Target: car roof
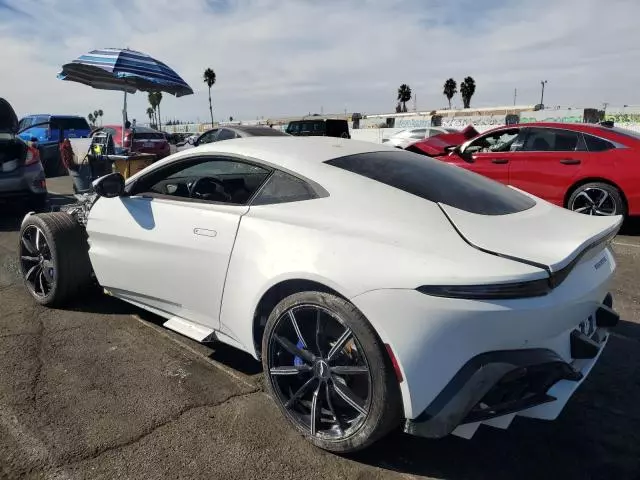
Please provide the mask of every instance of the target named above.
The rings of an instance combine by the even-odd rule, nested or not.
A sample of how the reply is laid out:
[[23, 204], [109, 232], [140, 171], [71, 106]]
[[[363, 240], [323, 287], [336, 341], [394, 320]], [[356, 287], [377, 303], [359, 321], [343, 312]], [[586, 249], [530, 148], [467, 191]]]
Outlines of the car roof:
[[262, 161], [275, 167], [301, 174], [312, 178], [325, 167], [322, 162], [332, 159], [350, 155], [380, 151], [397, 151], [397, 149], [374, 143], [341, 138], [329, 137], [267, 136], [269, 137], [247, 137], [210, 143], [179, 152], [153, 164], [160, 166], [178, 159], [196, 155], [211, 154], [226, 154], [242, 156]]

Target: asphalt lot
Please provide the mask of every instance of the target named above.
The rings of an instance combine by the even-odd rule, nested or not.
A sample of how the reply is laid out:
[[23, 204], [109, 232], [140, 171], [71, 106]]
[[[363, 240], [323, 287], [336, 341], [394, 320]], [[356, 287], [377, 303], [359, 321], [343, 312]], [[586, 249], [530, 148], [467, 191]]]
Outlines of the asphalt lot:
[[[593, 372], [555, 423], [517, 418], [508, 431], [482, 428], [470, 442], [454, 437], [432, 442], [397, 432], [365, 452], [345, 458], [314, 449], [288, 427], [262, 389], [260, 366], [246, 355], [221, 345], [201, 345], [159, 327], [158, 319], [103, 295], [84, 299], [71, 310], [49, 310], [35, 305], [23, 290], [18, 274], [16, 250], [21, 213], [0, 205], [0, 478], [46, 478], [50, 479], [105, 478], [157, 479], [172, 478], [259, 478], [360, 479], [420, 477], [446, 479], [576, 478], [639, 479], [640, 469], [640, 309], [638, 289], [640, 274], [640, 226], [626, 225], [626, 233], [615, 240], [618, 268], [614, 286], [615, 306], [624, 319]], [[51, 191], [69, 193], [67, 179], [48, 181]], [[63, 202], [66, 198], [54, 194], [51, 202]]]

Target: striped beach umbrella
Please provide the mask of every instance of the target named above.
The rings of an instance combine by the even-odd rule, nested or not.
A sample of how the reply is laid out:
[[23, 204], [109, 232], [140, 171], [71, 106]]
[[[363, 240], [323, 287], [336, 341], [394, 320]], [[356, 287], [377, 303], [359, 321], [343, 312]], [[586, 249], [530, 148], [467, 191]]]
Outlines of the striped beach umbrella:
[[123, 125], [126, 121], [126, 94], [138, 91], [162, 91], [178, 97], [193, 94], [192, 88], [172, 69], [165, 64], [144, 53], [128, 49], [105, 48], [91, 51], [64, 65], [57, 77], [62, 80], [81, 83], [97, 89], [124, 91]]

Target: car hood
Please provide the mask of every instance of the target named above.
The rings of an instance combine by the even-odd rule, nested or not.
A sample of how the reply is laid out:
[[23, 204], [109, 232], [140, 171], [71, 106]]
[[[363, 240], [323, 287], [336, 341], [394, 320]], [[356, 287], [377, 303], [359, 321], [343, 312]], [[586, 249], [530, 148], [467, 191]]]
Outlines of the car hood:
[[6, 99], [0, 98], [0, 133], [17, 134], [18, 130], [18, 119], [12, 107]]
[[446, 148], [448, 147], [460, 145], [480, 134], [472, 125], [466, 126], [466, 128], [459, 132], [453, 133], [446, 133], [438, 134], [412, 144], [411, 147], [418, 150], [422, 153], [432, 156], [439, 156], [447, 153]]

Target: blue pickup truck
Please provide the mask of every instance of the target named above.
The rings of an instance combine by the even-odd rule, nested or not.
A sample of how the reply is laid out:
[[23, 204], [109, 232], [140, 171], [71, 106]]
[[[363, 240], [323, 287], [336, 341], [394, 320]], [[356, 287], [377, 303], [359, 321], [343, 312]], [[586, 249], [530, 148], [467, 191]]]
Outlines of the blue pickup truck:
[[89, 137], [91, 129], [86, 119], [80, 116], [40, 114], [26, 116], [20, 120], [18, 136], [25, 141], [36, 142], [47, 177], [59, 176], [67, 174], [60, 160], [59, 149], [58, 145], [60, 140], [66, 138], [84, 138]]

